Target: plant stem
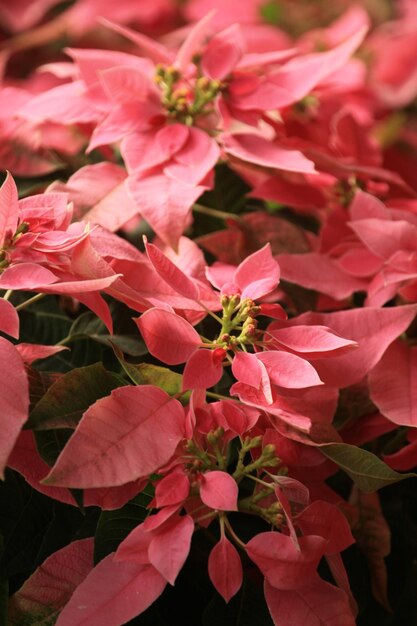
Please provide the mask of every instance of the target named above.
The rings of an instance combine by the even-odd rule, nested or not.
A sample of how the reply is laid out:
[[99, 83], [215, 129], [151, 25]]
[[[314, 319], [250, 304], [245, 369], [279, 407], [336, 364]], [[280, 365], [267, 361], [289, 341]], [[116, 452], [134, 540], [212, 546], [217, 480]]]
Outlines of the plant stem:
[[36, 295], [17, 306], [16, 305], [16, 310], [19, 311], [26, 308], [32, 304], [38, 301], [43, 298], [49, 294], [41, 293], [36, 294]]
[[230, 213], [209, 207], [206, 207], [200, 204], [196, 203], [191, 208], [196, 212], [220, 219], [224, 221], [232, 218], [236, 220], [236, 221], [240, 221], [241, 218], [237, 214]]

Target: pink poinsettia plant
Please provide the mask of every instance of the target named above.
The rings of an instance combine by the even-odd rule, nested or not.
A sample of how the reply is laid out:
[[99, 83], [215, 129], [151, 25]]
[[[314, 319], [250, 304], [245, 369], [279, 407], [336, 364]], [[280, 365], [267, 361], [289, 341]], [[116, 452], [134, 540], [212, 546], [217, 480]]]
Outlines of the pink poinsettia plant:
[[8, 623], [107, 626], [169, 623], [180, 605], [184, 624], [258, 623], [267, 626], [350, 626], [377, 623], [389, 626], [392, 614], [404, 615], [417, 550], [408, 537], [417, 522], [412, 480], [417, 463], [416, 404], [417, 214], [414, 47], [416, 17], [410, 2], [401, 2], [390, 15], [368, 3], [339, 2], [333, 10], [323, 3], [196, 0], [104, 3], [98, 0], [19, 2], [12, 8], [0, 0], [3, 21], [0, 55], [0, 169], [0, 393], [0, 492], [5, 502], [0, 584], [9, 579]]

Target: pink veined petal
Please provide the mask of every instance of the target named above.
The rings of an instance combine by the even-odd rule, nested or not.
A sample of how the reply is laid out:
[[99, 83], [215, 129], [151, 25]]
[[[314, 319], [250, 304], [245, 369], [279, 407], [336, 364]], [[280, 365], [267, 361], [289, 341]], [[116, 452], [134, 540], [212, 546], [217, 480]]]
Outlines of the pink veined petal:
[[323, 326], [313, 326], [302, 325], [285, 328], [285, 326], [281, 328], [269, 330], [269, 332], [280, 345], [292, 351], [297, 352], [302, 354], [304, 358], [315, 358], [339, 355], [357, 347], [355, 342], [339, 336], [330, 329]]
[[185, 297], [194, 300], [198, 300], [199, 296], [199, 290], [195, 282], [178, 267], [158, 248], [154, 245], [149, 243], [145, 239], [145, 247], [149, 259], [156, 271], [173, 289]]
[[138, 319], [133, 320], [136, 322], [150, 353], [163, 362], [169, 365], [175, 365], [185, 362], [195, 351], [202, 343], [201, 339], [196, 330], [183, 318], [171, 312], [162, 309], [152, 308], [147, 311]]
[[182, 390], [191, 389], [206, 389], [215, 385], [221, 379], [223, 372], [223, 361], [225, 353], [221, 347], [217, 350], [203, 349], [196, 350], [189, 358], [184, 369], [182, 385]]
[[160, 480], [158, 482], [155, 489], [155, 499], [157, 507], [159, 508], [183, 502], [188, 496], [190, 489], [190, 482], [188, 477], [182, 472], [172, 472]]
[[67, 603], [70, 599], [72, 594], [93, 568], [93, 556], [94, 542], [92, 537], [73, 542], [49, 556], [25, 582], [21, 588], [11, 597], [8, 612], [10, 623], [22, 623], [34, 615], [42, 615], [42, 620], [54, 619], [58, 613]]
[[31, 364], [35, 360], [47, 358], [61, 351], [69, 348], [65, 346], [55, 346], [25, 343], [16, 344], [16, 348], [25, 363]]
[[0, 417], [1, 421], [0, 436], [0, 476], [3, 477], [8, 458], [16, 442], [22, 427], [26, 421], [28, 416], [29, 402], [29, 387], [26, 373], [23, 361], [15, 347], [5, 339], [0, 337]]
[[308, 585], [315, 573], [318, 564], [324, 553], [327, 542], [323, 537], [312, 535], [299, 538], [299, 546], [295, 545], [289, 536], [274, 532], [264, 532], [257, 535], [246, 544], [247, 554], [256, 564], [262, 572], [267, 580], [274, 588], [283, 590], [300, 589]]
[[264, 247], [249, 256], [239, 265], [234, 274], [233, 280], [239, 287], [241, 291], [241, 298], [251, 298], [254, 300], [263, 296], [270, 292], [278, 286], [280, 275], [280, 269], [278, 263], [273, 257], [271, 251], [271, 247], [268, 242]]
[[152, 539], [152, 534], [146, 530], [143, 523], [135, 527], [119, 545], [114, 555], [114, 560], [118, 562], [121, 561], [126, 561], [138, 564], [150, 564], [148, 553], [149, 545]]
[[98, 109], [93, 106], [87, 94], [86, 89], [82, 81], [76, 81], [57, 86], [32, 98], [19, 111], [19, 115], [23, 117], [36, 122], [53, 121], [63, 124], [84, 123], [96, 123], [101, 116]]
[[335, 299], [342, 300], [356, 291], [366, 290], [368, 283], [364, 280], [346, 273], [341, 269], [335, 261], [326, 255], [315, 252], [303, 254], [281, 254], [276, 257], [280, 266], [282, 279], [319, 292], [326, 294]]
[[348, 521], [341, 511], [334, 505], [328, 502], [320, 500], [316, 500], [301, 512], [296, 519], [297, 526], [300, 528], [304, 535], [308, 535], [312, 534], [324, 537], [328, 542], [325, 548], [325, 554], [332, 554], [341, 552], [349, 546], [355, 541], [352, 535]]
[[166, 65], [172, 65], [173, 59], [173, 55], [169, 50], [152, 38], [148, 37], [144, 34], [130, 28], [123, 26], [105, 18], [101, 18], [100, 20], [103, 25], [125, 37], [137, 45], [139, 50], [143, 56], [157, 63], [160, 63]]
[[55, 626], [104, 626], [119, 626], [145, 611], [161, 594], [166, 585], [166, 581], [153, 566], [114, 561], [112, 553], [101, 561], [78, 587], [58, 618]]
[[316, 370], [308, 361], [293, 354], [287, 352], [271, 350], [257, 354], [256, 356], [265, 366], [271, 382], [276, 385], [292, 389], [299, 389], [323, 384]]
[[406, 250], [414, 253], [417, 246], [417, 230], [416, 226], [403, 220], [392, 221], [371, 218], [350, 222], [350, 226], [362, 242], [375, 254], [381, 258], [387, 260], [399, 250]]
[[226, 153], [253, 164], [281, 170], [311, 174], [316, 173], [314, 163], [297, 150], [292, 150], [280, 147], [265, 138], [258, 135], [246, 133], [240, 133], [233, 135], [226, 136], [224, 141]]
[[189, 218], [190, 210], [193, 204], [203, 192], [205, 188], [201, 186], [193, 186], [163, 175], [159, 175], [143, 178], [139, 175], [132, 174], [127, 180], [128, 190], [137, 206], [138, 210], [160, 238], [169, 246], [176, 248], [179, 240], [185, 229]]
[[238, 592], [241, 587], [243, 579], [243, 573], [241, 560], [238, 552], [231, 542], [223, 535], [219, 541], [213, 548], [210, 553], [208, 561], [208, 571], [210, 579], [216, 589], [226, 602], [229, 602], [232, 597]]
[[[214, 262], [213, 265], [206, 267], [205, 272], [207, 278], [214, 287], [221, 290], [225, 284], [233, 284], [233, 277], [236, 270], [235, 266], [220, 262]], [[236, 284], [236, 293], [238, 293], [238, 288]]]
[[378, 198], [361, 190], [357, 190], [353, 199], [349, 207], [349, 213], [353, 222], [360, 220], [374, 218], [385, 220], [389, 220], [390, 218], [389, 210], [385, 206]]
[[202, 475], [200, 487], [200, 497], [204, 504], [211, 508], [216, 510], [237, 511], [238, 486], [236, 482], [229, 473], [221, 471], [209, 471]]
[[180, 151], [188, 140], [193, 129], [191, 129], [183, 124], [176, 123], [164, 127], [156, 133], [154, 141], [156, 145], [164, 156], [163, 160], [167, 160]]
[[124, 66], [107, 68], [99, 73], [99, 78], [108, 97], [116, 103], [122, 104], [130, 102], [133, 100], [145, 100], [147, 95], [150, 82], [149, 78], [137, 68]]
[[313, 360], [314, 366], [323, 381], [330, 386], [339, 387], [345, 387], [360, 381], [378, 362], [390, 344], [405, 331], [415, 317], [417, 310], [417, 305], [407, 305], [390, 308], [370, 308], [356, 309], [325, 314], [319, 313], [309, 313], [303, 314], [297, 318], [297, 322], [302, 324], [323, 325], [341, 335], [358, 343], [358, 348], [346, 354], [329, 359]]
[[300, 589], [288, 590], [275, 589], [266, 579], [264, 588], [266, 601], [275, 626], [299, 626], [303, 624], [310, 626], [355, 626], [356, 622], [349, 605], [348, 597], [344, 591], [316, 577], [311, 584]]
[[417, 426], [417, 348], [408, 346], [406, 342], [398, 340], [389, 347], [379, 362], [370, 373], [369, 378], [370, 397], [384, 416], [396, 424], [406, 426]]
[[265, 365], [258, 359], [256, 355], [250, 353], [238, 352], [235, 356], [232, 363], [232, 370], [233, 374], [239, 382], [250, 386], [262, 393], [266, 401], [269, 405], [273, 402], [272, 393], [269, 376], [266, 369]]
[[17, 227], [19, 212], [17, 187], [11, 174], [8, 172], [5, 180], [0, 189], [0, 248], [2, 248], [6, 236], [14, 235]]
[[336, 47], [328, 51], [320, 53], [314, 53], [297, 57], [289, 62], [282, 68], [276, 72], [272, 79], [273, 83], [282, 90], [282, 98], [275, 103], [276, 107], [285, 106], [303, 98], [322, 81], [330, 76], [345, 65], [363, 40], [368, 29], [365, 25]]
[[194, 55], [200, 52], [200, 48], [211, 28], [211, 23], [215, 13], [215, 11], [210, 11], [193, 26], [187, 37], [181, 46], [175, 58], [174, 66], [178, 68], [182, 71], [186, 71]]
[[60, 455], [50, 473], [42, 482], [48, 484], [79, 488], [108, 487], [122, 485], [155, 472], [171, 459], [178, 444], [184, 436], [184, 410], [181, 404], [162, 390], [150, 384], [136, 387], [129, 386], [116, 389], [111, 395], [95, 402], [84, 414], [76, 430]]
[[231, 73], [242, 58], [245, 48], [245, 43], [239, 24], [234, 24], [212, 38], [202, 56], [202, 64], [203, 74], [213, 79], [222, 80]]
[[58, 281], [58, 277], [50, 270], [34, 263], [19, 263], [21, 264], [12, 265], [3, 272], [0, 277], [0, 289], [20, 289], [25, 290], [37, 289], [41, 287]]
[[5, 333], [17, 339], [19, 336], [19, 317], [17, 312], [13, 305], [8, 301], [1, 297], [0, 302], [0, 331]]
[[86, 280], [80, 278], [73, 281], [58, 282], [51, 285], [39, 285], [38, 290], [46, 293], [69, 294], [80, 294], [104, 290], [108, 288], [120, 278], [121, 274], [113, 274], [113, 275], [101, 278]]
[[182, 568], [189, 553], [194, 526], [194, 522], [190, 514], [185, 516], [174, 518], [168, 525], [163, 527], [160, 531], [155, 533], [149, 545], [148, 553], [150, 562], [169, 583], [173, 585], [179, 573]]
[[197, 128], [191, 128], [188, 139], [179, 152], [174, 155], [173, 161], [164, 167], [164, 173], [169, 177], [190, 185], [199, 185], [213, 169], [217, 162], [220, 156], [220, 149], [217, 143], [205, 132]]

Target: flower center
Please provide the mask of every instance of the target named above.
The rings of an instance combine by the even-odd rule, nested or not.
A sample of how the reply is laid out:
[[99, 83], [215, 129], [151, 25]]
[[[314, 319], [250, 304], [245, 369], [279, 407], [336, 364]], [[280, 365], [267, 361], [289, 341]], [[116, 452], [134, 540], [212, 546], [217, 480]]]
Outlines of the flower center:
[[213, 80], [201, 75], [197, 65], [197, 76], [190, 79], [185, 79], [177, 69], [171, 66], [158, 65], [154, 79], [161, 92], [161, 100], [162, 104], [166, 110], [169, 118], [178, 122], [183, 123], [189, 126], [195, 125], [197, 119], [210, 114], [214, 109], [214, 102], [222, 87], [222, 83], [217, 80]]

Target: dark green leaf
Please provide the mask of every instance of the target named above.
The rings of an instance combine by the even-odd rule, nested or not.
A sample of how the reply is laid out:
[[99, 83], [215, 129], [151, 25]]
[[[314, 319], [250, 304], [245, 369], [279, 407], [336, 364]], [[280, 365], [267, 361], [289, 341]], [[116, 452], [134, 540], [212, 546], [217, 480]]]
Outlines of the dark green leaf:
[[380, 459], [370, 452], [352, 445], [341, 443], [332, 443], [321, 446], [320, 449], [326, 457], [333, 461], [350, 476], [357, 486], [363, 491], [369, 493], [377, 490], [383, 487], [411, 477], [416, 477], [416, 474], [411, 473], [401, 474], [393, 470]]
[[123, 385], [122, 379], [115, 374], [104, 369], [100, 362], [93, 365], [75, 369], [62, 376], [50, 387], [31, 412], [26, 427], [37, 430], [49, 430], [55, 428], [75, 428], [85, 411], [99, 399], [110, 395], [111, 391]]
[[69, 337], [72, 341], [82, 338], [88, 338], [101, 344], [110, 347], [114, 343], [125, 353], [131, 356], [141, 356], [147, 353], [147, 349], [145, 344], [140, 338], [137, 332], [133, 334], [118, 334], [110, 335], [103, 322], [99, 319], [91, 312], [85, 312], [75, 320], [69, 332]]
[[94, 558], [96, 563], [115, 550], [123, 539], [148, 516], [149, 510], [146, 508], [151, 501], [153, 496], [150, 493], [150, 488], [146, 488], [143, 492], [139, 494], [119, 510], [103, 511], [100, 516], [95, 537], [95, 553]]

